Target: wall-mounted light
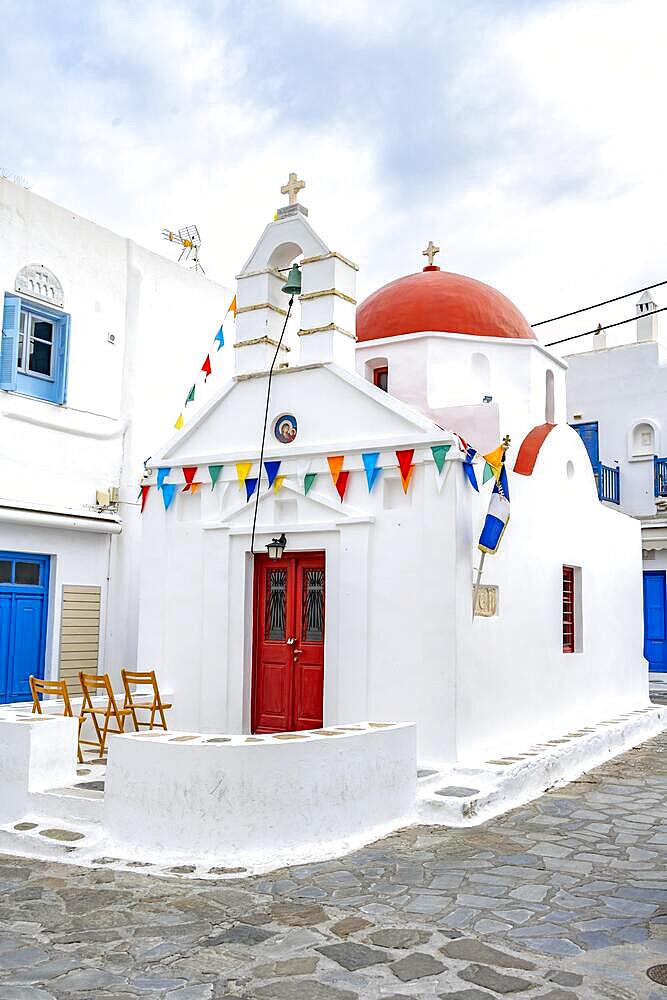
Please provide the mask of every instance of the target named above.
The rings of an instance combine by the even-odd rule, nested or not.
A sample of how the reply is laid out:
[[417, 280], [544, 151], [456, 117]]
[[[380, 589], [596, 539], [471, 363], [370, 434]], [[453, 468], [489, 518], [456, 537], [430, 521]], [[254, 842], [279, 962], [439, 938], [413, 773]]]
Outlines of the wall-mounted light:
[[483, 403], [491, 403], [493, 397], [490, 395], [485, 395], [483, 398]]
[[283, 532], [279, 538], [273, 538], [266, 546], [269, 558], [276, 561], [282, 557], [287, 541], [285, 534]]

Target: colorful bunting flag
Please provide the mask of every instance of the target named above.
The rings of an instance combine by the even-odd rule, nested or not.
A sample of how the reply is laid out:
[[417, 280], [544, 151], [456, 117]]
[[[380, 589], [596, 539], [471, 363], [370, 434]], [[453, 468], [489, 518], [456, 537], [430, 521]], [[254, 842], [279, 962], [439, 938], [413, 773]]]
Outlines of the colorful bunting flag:
[[265, 461], [264, 464], [268, 479], [268, 486], [271, 487], [275, 480], [281, 464], [281, 460], [276, 460], [274, 461]]
[[158, 490], [162, 489], [165, 480], [171, 471], [171, 467], [160, 467], [157, 471], [157, 488]]
[[346, 490], [349, 477], [349, 470], [341, 470], [338, 474], [335, 482], [336, 488], [342, 503]]
[[188, 403], [195, 401], [195, 390], [196, 386], [193, 384], [186, 398], [185, 403], [185, 407], [187, 407]]
[[141, 503], [140, 512], [143, 513], [150, 488], [150, 484], [146, 485], [142, 485], [140, 493], [141, 497]]
[[223, 464], [213, 464], [208, 466], [211, 481], [212, 489], [214, 489], [223, 468]]
[[499, 475], [503, 459], [504, 451], [503, 445], [501, 444], [491, 452], [483, 455], [484, 459], [497, 471], [497, 475]]
[[175, 429], [179, 430], [183, 428], [184, 423], [183, 419], [183, 415], [184, 414], [180, 413], [174, 425]]
[[236, 296], [235, 294], [230, 305], [227, 312], [232, 312], [236, 317], [237, 309], [237, 301]]
[[273, 485], [273, 489], [276, 494], [279, 492], [282, 486], [285, 479], [285, 475], [277, 475], [274, 480]]
[[183, 474], [186, 485], [183, 491], [184, 492], [188, 491], [192, 484], [197, 471], [197, 466], [192, 467], [182, 467]]
[[246, 496], [248, 502], [256, 490], [258, 483], [258, 477], [254, 477], [252, 478], [246, 477], [244, 483], [245, 481]]
[[317, 473], [306, 473], [304, 476], [304, 497], [308, 494], [314, 483], [317, 477]]
[[202, 484], [200, 483], [202, 482], [193, 482], [190, 486], [190, 490], [192, 494], [195, 494], [198, 490]]
[[462, 463], [463, 470], [471, 486], [479, 493], [479, 489], [472, 462], [477, 453], [474, 448], [468, 446], [465, 453], [465, 457]]
[[237, 477], [240, 487], [243, 487], [248, 476], [252, 466], [252, 462], [241, 462], [236, 464]]
[[336, 485], [341, 472], [344, 459], [344, 456], [336, 456], [328, 457], [327, 459], [331, 475], [334, 485]]
[[396, 454], [399, 466], [404, 493], [407, 493], [409, 485], [414, 469], [412, 462], [414, 455], [414, 449], [396, 451]]
[[363, 453], [362, 458], [364, 465], [367, 479], [368, 491], [370, 493], [382, 470], [377, 465], [379, 457], [379, 452], [373, 452], [371, 453]]
[[204, 372], [205, 376], [204, 380], [205, 382], [212, 371], [211, 367], [210, 356], [207, 354], [206, 358], [201, 368], [201, 371]]
[[164, 483], [161, 491], [165, 510], [168, 510], [169, 507], [177, 490], [177, 484], [172, 484]]
[[223, 326], [221, 325], [214, 339], [214, 343], [218, 344], [217, 350], [219, 351], [224, 345], [224, 337]]
[[496, 477], [496, 471], [491, 464], [487, 460], [485, 463], [483, 473], [483, 484], [487, 482], [490, 479]]
[[444, 466], [447, 454], [451, 447], [451, 443], [446, 445], [442, 445], [432, 446], [432, 455], [439, 473], [442, 473]]

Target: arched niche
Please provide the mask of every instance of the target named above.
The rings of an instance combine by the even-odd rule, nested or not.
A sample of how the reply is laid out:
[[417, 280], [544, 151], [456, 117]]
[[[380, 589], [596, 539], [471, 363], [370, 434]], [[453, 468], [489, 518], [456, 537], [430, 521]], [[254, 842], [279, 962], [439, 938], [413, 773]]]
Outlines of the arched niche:
[[474, 402], [482, 402], [484, 397], [491, 395], [491, 382], [490, 363], [488, 357], [484, 354], [480, 352], [476, 352], [471, 355], [470, 363]]
[[278, 245], [272, 252], [267, 263], [268, 267], [278, 270], [285, 270], [289, 268], [292, 262], [303, 255], [303, 249], [299, 244], [292, 242], [286, 242]]
[[62, 285], [54, 273], [48, 268], [41, 264], [30, 264], [23, 267], [18, 273], [15, 280], [15, 291], [61, 309], [64, 304], [64, 295]]
[[659, 429], [656, 423], [650, 419], [644, 418], [633, 424], [629, 431], [628, 450], [630, 459], [651, 458], [655, 455], [659, 455], [660, 450]]
[[555, 423], [555, 407], [554, 384], [554, 374], [551, 369], [547, 369], [545, 376], [545, 423]]

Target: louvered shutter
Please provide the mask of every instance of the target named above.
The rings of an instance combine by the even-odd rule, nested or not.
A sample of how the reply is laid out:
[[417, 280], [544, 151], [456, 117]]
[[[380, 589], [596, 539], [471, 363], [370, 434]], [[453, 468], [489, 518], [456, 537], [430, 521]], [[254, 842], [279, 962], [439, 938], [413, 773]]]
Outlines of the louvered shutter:
[[66, 399], [68, 368], [70, 326], [70, 315], [65, 315], [57, 322], [57, 342], [55, 347], [56, 353], [54, 374], [55, 378], [55, 397], [54, 402], [61, 404], [65, 403]]
[[18, 296], [5, 295], [3, 313], [2, 336], [0, 342], [0, 389], [12, 391], [17, 387], [18, 348], [21, 305], [21, 300]]

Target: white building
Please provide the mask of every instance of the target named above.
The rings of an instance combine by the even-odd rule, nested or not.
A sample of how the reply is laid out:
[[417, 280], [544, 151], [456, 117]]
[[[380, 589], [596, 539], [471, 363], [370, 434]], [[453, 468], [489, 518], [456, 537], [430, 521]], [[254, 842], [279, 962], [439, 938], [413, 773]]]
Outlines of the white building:
[[182, 408], [190, 374], [195, 375], [230, 301], [230, 293], [211, 281], [0, 178], [0, 287], [4, 304], [0, 360], [0, 703], [29, 697], [28, 675], [72, 678], [79, 669], [117, 671], [135, 662], [139, 561], [138, 485], [153, 442], [161, 437]]
[[[327, 246], [294, 203], [269, 224], [239, 274], [234, 378], [152, 458], [149, 496], [144, 512], [138, 665], [156, 667], [175, 704], [170, 723], [189, 732], [267, 733], [335, 726], [361, 719], [417, 722], [419, 759], [437, 764], [480, 762], [647, 704], [647, 681], [642, 652], [640, 528], [637, 522], [599, 503], [585, 448], [565, 419], [565, 364], [538, 343], [521, 313], [499, 292], [474, 280], [442, 271], [432, 264], [377, 291], [355, 312], [355, 264]], [[472, 619], [472, 588], [480, 554], [477, 547], [492, 484], [472, 490], [455, 431], [481, 452], [490, 452], [509, 433], [512, 443], [507, 462], [512, 515], [499, 551], [485, 560], [483, 612]], [[304, 278], [294, 327], [279, 343], [289, 299], [281, 290], [288, 266], [298, 258]], [[259, 464], [270, 367], [274, 353], [278, 359], [272, 382], [263, 463]], [[266, 544], [284, 533], [287, 547], [279, 561], [267, 558]]]
[[568, 421], [578, 430], [589, 452], [601, 497], [641, 521], [644, 574], [645, 654], [651, 670], [667, 671], [667, 650], [665, 584], [667, 568], [667, 355], [667, 345], [660, 331], [656, 305], [650, 292], [645, 292], [636, 304], [637, 317], [634, 341], [608, 347], [605, 332], [594, 335], [592, 350], [568, 356], [567, 389]]

